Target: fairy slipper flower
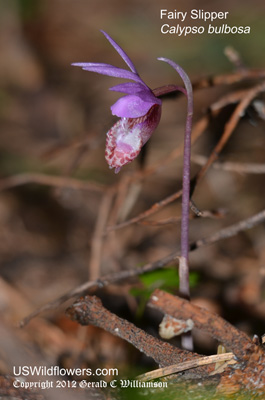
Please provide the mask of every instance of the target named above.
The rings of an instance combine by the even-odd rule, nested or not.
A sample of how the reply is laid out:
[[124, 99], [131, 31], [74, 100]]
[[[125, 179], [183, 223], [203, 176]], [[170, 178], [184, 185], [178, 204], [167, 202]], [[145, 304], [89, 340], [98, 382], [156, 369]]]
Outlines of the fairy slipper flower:
[[110, 168], [115, 168], [116, 174], [124, 164], [128, 164], [136, 158], [142, 147], [149, 139], [159, 123], [161, 115], [161, 100], [155, 96], [151, 90], [140, 77], [132, 61], [119, 45], [106, 33], [102, 32], [123, 59], [130, 69], [130, 70], [120, 68], [104, 63], [74, 63], [71, 65], [82, 67], [83, 70], [94, 72], [104, 75], [131, 80], [132, 82], [122, 83], [110, 88], [110, 90], [126, 94], [115, 103], [111, 107], [112, 114], [121, 118], [115, 124], [107, 133], [105, 157]]

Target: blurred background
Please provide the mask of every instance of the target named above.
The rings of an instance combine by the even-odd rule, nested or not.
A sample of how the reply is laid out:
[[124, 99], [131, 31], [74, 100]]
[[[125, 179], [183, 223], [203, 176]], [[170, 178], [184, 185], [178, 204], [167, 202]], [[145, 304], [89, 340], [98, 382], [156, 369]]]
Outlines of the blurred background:
[[[0, 0], [0, 286], [1, 331], [0, 374], [10, 374], [13, 365], [29, 363], [72, 365], [72, 357], [88, 365], [119, 366], [125, 370], [129, 365], [149, 365], [146, 359], [120, 340], [93, 327], [80, 328], [64, 316], [65, 306], [37, 318], [21, 331], [13, 326], [30, 312], [88, 280], [112, 272], [136, 267], [160, 259], [178, 248], [180, 223], [158, 226], [156, 221], [180, 215], [180, 202], [176, 201], [153, 217], [150, 224], [129, 226], [119, 231], [106, 234], [105, 228], [139, 214], [181, 187], [181, 157], [174, 160], [144, 179], [131, 179], [137, 172], [162, 160], [182, 142], [186, 105], [184, 98], [165, 102], [161, 122], [146, 150], [145, 157], [127, 166], [117, 175], [109, 169], [104, 160], [105, 135], [115, 121], [109, 109], [119, 96], [107, 89], [117, 83], [117, 79], [93, 74], [71, 66], [73, 62], [103, 62], [123, 67], [123, 62], [99, 30], [104, 29], [123, 47], [135, 64], [141, 76], [152, 89], [169, 83], [182, 84], [174, 70], [157, 61], [156, 57], [168, 57], [180, 64], [194, 82], [206, 77], [232, 73], [235, 67], [224, 54], [224, 49], [230, 45], [240, 54], [246, 67], [263, 69], [265, 61], [264, 1], [201, 1], [189, 1], [117, 0]], [[265, 328], [264, 276], [265, 272], [264, 223], [252, 230], [192, 253], [191, 262], [194, 301], [218, 313], [249, 334], [263, 335]], [[201, 210], [226, 210], [220, 219], [194, 219], [191, 224], [191, 241], [210, 235], [222, 228], [264, 209], [264, 175], [229, 172], [211, 168], [197, 189], [194, 199]], [[190, 35], [186, 37], [161, 34], [160, 8], [187, 12], [194, 8], [212, 11], [229, 11], [228, 19], [214, 23], [252, 27], [249, 35]], [[259, 95], [261, 109], [249, 107], [221, 155], [220, 160], [247, 163], [265, 163], [264, 98]], [[156, 334], [159, 317], [143, 309], [146, 294], [155, 282], [137, 281], [114, 285], [98, 293], [111, 310]], [[234, 106], [229, 105], [214, 119], [193, 147], [193, 155], [208, 156], [219, 138]], [[195, 122], [204, 115], [209, 107], [222, 96], [236, 90], [251, 87], [254, 82], [231, 84], [195, 91]], [[216, 343], [196, 332], [196, 351], [207, 353], [216, 351]], [[206, 25], [203, 21], [188, 20], [185, 25]], [[199, 165], [192, 163], [192, 175], [198, 171]], [[81, 189], [76, 182], [87, 183]], [[170, 24], [176, 25], [180, 22], [171, 20]], [[48, 177], [59, 177], [56, 182]]]

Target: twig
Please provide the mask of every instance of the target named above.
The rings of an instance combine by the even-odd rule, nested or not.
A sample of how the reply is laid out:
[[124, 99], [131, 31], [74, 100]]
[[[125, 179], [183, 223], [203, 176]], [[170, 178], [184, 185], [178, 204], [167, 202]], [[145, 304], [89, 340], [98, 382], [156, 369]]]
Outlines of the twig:
[[208, 365], [214, 363], [229, 361], [234, 359], [234, 353], [226, 353], [224, 354], [218, 354], [210, 356], [201, 357], [195, 358], [191, 361], [187, 361], [166, 367], [154, 370], [143, 374], [136, 377], [136, 379], [143, 381], [147, 381], [160, 378], [169, 375], [184, 371], [188, 369], [196, 368], [200, 366]]
[[135, 203], [136, 202], [141, 190], [142, 184], [141, 182], [133, 181], [130, 175], [125, 174], [121, 176], [117, 186], [115, 201], [112, 208], [108, 224], [113, 225], [117, 223], [117, 221], [124, 221], [127, 216], [130, 212]]
[[193, 192], [195, 187], [205, 174], [214, 161], [218, 158], [219, 154], [227, 142], [238, 123], [244, 113], [244, 112], [247, 107], [251, 102], [260, 92], [265, 91], [265, 81], [248, 90], [248, 92], [239, 103], [232, 114], [232, 115], [226, 124], [224, 131], [219, 141], [212, 152], [206, 163], [199, 172], [193, 181]]
[[[42, 306], [23, 319], [20, 323], [21, 328], [24, 326], [33, 318], [45, 311], [56, 308], [68, 300], [81, 295], [93, 289], [101, 288], [110, 284], [135, 277], [154, 270], [160, 269], [168, 265], [173, 261], [177, 260], [180, 255], [179, 251], [175, 251], [175, 252], [155, 262], [145, 264], [143, 267], [130, 270], [121, 271], [103, 276], [102, 278], [95, 281], [89, 281], [73, 289], [57, 299]], [[205, 246], [233, 236], [242, 231], [247, 230], [265, 221], [265, 209], [263, 211], [235, 224], [225, 228], [206, 238], [198, 240], [190, 244], [190, 251], [193, 251], [203, 246]]]
[[[177, 216], [179, 217], [171, 217], [156, 221], [157, 220], [148, 220], [140, 221], [139, 224], [142, 225], [147, 226], [160, 226], [179, 223], [181, 220], [181, 216]], [[201, 218], [207, 218], [218, 219], [223, 218], [226, 213], [225, 210], [221, 209], [216, 209], [218, 210], [201, 210], [199, 216]], [[191, 214], [190, 217], [191, 220], [196, 219], [198, 218], [198, 214]]]
[[89, 265], [89, 276], [90, 280], [95, 280], [99, 278], [101, 274], [100, 273], [100, 265], [102, 253], [103, 241], [103, 233], [105, 229], [110, 211], [114, 194], [113, 190], [109, 189], [104, 194], [99, 207], [97, 220], [93, 236], [91, 243], [91, 253]]
[[[228, 162], [214, 162], [211, 166], [215, 169], [232, 172], [244, 173], [251, 174], [265, 174], [265, 164], [251, 163]], [[200, 155], [193, 155], [191, 158], [192, 162], [193, 162], [199, 165], [204, 165], [207, 161], [207, 157]]]
[[112, 313], [102, 306], [101, 300], [94, 296], [87, 296], [84, 298], [80, 299], [69, 308], [66, 310], [66, 314], [72, 319], [79, 322], [82, 325], [93, 325], [101, 328], [108, 332], [125, 340], [149, 357], [152, 357], [160, 366], [167, 366], [176, 363], [194, 359], [195, 354], [178, 348], [160, 340], [155, 338], [126, 320], [123, 319]]
[[181, 197], [182, 193], [182, 190], [179, 190], [179, 191], [154, 204], [153, 205], [152, 207], [145, 211], [141, 213], [137, 216], [121, 223], [107, 228], [106, 232], [109, 232], [117, 230], [125, 227], [130, 225], [134, 223], [137, 223], [159, 211], [161, 208], [177, 199]]
[[162, 268], [168, 264], [173, 261], [178, 260], [179, 256], [179, 252], [176, 252], [162, 259], [152, 263], [146, 263], [143, 267], [130, 270], [126, 270], [120, 271], [114, 273], [108, 274], [94, 281], [90, 281], [86, 282], [61, 296], [53, 301], [43, 305], [34, 311], [22, 320], [20, 321], [19, 326], [23, 327], [29, 323], [31, 319], [44, 312], [58, 307], [69, 299], [83, 295], [90, 290], [94, 290], [98, 288], [102, 288], [111, 284], [132, 278], [136, 277], [145, 273]]
[[69, 143], [61, 143], [51, 147], [51, 148], [47, 150], [42, 153], [41, 158], [45, 160], [49, 160], [53, 157], [57, 157], [61, 155], [61, 153], [68, 151], [77, 150], [85, 148], [87, 152], [95, 149], [99, 147], [104, 138], [97, 134], [97, 132], [89, 132], [89, 136], [85, 131], [84, 133], [84, 137], [81, 139], [75, 139]]
[[[192, 83], [193, 89], [194, 91], [213, 87], [223, 85], [231, 85], [242, 81], [251, 80], [261, 79], [265, 77], [265, 69], [247, 69], [249, 68], [243, 69], [231, 73], [212, 76], [204, 77], [200, 78]], [[178, 97], [178, 92], [174, 94]]]
[[193, 83], [193, 89], [195, 90], [207, 88], [216, 86], [221, 85], [230, 85], [245, 80], [256, 79], [260, 79], [265, 77], [265, 70], [263, 69], [248, 69], [243, 71], [227, 74], [213, 76], [202, 78], [197, 81]]
[[[265, 210], [262, 211], [248, 218], [230, 226], [222, 229], [214, 234], [206, 238], [197, 240], [195, 243], [196, 243], [196, 248], [206, 245], [208, 245], [219, 241], [220, 240], [229, 238], [234, 236], [240, 232], [243, 231], [250, 229], [257, 225], [265, 220]], [[191, 246], [191, 250], [193, 248], [192, 244]]]
[[39, 173], [20, 173], [0, 180], [0, 191], [6, 190], [15, 187], [27, 184], [39, 184], [48, 186], [61, 187], [59, 188], [66, 187], [74, 189], [86, 190], [90, 190], [98, 192], [102, 192], [105, 188], [104, 185], [99, 184], [80, 180], [73, 178], [58, 176], [53, 176], [45, 174]]
[[231, 46], [227, 46], [224, 51], [225, 54], [231, 63], [235, 66], [236, 70], [237, 71], [243, 73], [248, 70], [247, 69], [241, 58], [240, 54]]
[[184, 299], [156, 289], [151, 296], [148, 305], [174, 318], [187, 320], [188, 319], [192, 319], [195, 327], [210, 335], [211, 337], [216, 339], [232, 352], [240, 359], [244, 358], [246, 354], [246, 349], [250, 351], [257, 347], [251, 339], [244, 333], [240, 331], [219, 316], [210, 312], [207, 310], [197, 306]]
[[243, 89], [245, 90], [240, 90], [234, 91], [223, 96], [218, 100], [211, 104], [209, 108], [212, 114], [214, 114], [221, 109], [231, 104], [239, 103], [246, 95], [249, 91], [249, 89]]

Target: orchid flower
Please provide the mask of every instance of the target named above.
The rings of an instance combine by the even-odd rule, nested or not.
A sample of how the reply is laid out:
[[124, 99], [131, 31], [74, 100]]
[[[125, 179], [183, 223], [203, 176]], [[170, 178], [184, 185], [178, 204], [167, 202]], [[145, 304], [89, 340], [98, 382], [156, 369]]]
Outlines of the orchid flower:
[[82, 67], [83, 70], [94, 72], [104, 75], [131, 80], [134, 82], [122, 83], [110, 88], [110, 90], [126, 94], [115, 103], [111, 107], [112, 114], [121, 117], [107, 133], [105, 157], [110, 168], [115, 168], [116, 174], [124, 164], [128, 164], [136, 158], [142, 147], [149, 139], [159, 123], [161, 115], [161, 100], [153, 94], [151, 90], [140, 77], [134, 65], [129, 57], [123, 50], [106, 32], [102, 32], [122, 58], [131, 70], [119, 68], [105, 63], [75, 63], [71, 65]]

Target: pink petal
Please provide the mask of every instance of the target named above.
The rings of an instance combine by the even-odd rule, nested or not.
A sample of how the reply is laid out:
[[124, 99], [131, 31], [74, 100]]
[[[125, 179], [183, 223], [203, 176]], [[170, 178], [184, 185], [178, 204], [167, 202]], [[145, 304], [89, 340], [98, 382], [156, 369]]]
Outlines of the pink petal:
[[134, 160], [139, 153], [142, 147], [152, 135], [159, 122], [161, 114], [161, 106], [156, 104], [151, 107], [151, 109], [144, 116], [137, 118], [121, 118], [107, 133], [105, 158], [111, 169], [115, 167], [115, 173], [119, 172], [120, 168]]

